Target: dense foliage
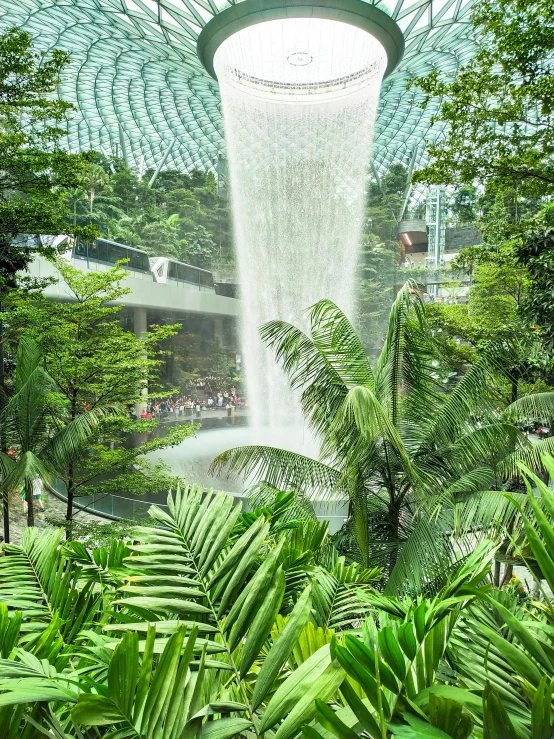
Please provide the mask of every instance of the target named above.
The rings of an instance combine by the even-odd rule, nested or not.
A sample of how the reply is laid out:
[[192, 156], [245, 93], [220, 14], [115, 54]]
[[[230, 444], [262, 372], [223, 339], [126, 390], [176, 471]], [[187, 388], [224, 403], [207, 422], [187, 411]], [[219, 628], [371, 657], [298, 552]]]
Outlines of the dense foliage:
[[[131, 541], [114, 541], [109, 549], [89, 551], [78, 542], [61, 543], [61, 532], [27, 529], [22, 546], [10, 545], [0, 563], [0, 728], [5, 739], [31, 739], [39, 734], [62, 739], [166, 739], [188, 737], [275, 737], [279, 739], [364, 736], [373, 739], [550, 738], [552, 730], [552, 609], [549, 600], [525, 601], [518, 589], [492, 590], [486, 579], [495, 546], [487, 542], [457, 566], [434, 597], [386, 597], [370, 587], [379, 573], [344, 564], [326, 537], [326, 526], [304, 517], [284, 523], [283, 510], [296, 513], [291, 496], [277, 495], [272, 505], [244, 519], [230, 495], [207, 493], [193, 486], [169, 496], [166, 508], [152, 506], [149, 523], [134, 530]], [[554, 547], [552, 541], [554, 495], [544, 483], [528, 473], [530, 515], [521, 514], [526, 536], [520, 547], [538, 564], [540, 574], [554, 587]], [[540, 498], [531, 491], [531, 483], [538, 487]], [[554, 460], [544, 462], [554, 473]]]
[[[36, 285], [13, 282], [32, 254], [14, 240], [18, 233], [96, 234], [216, 271], [217, 278], [235, 277], [227, 194], [211, 172], [132, 171], [123, 159], [98, 153], [71, 156], [58, 148], [71, 107], [50, 96], [69, 58], [61, 51], [36, 56], [27, 35], [14, 29], [0, 38], [0, 271], [3, 309], [0, 340], [11, 348], [8, 382], [0, 382], [0, 468], [6, 525], [8, 500], [26, 487], [29, 526], [20, 545], [6, 544], [0, 557], [0, 736], [10, 739], [290, 739], [552, 739], [553, 733], [554, 649], [554, 496], [544, 480], [554, 476], [554, 435], [532, 443], [521, 428], [538, 421], [554, 425], [554, 353], [552, 161], [552, 0], [481, 0], [473, 14], [478, 54], [448, 80], [437, 71], [416, 83], [428, 99], [440, 96], [445, 138], [430, 148], [431, 162], [415, 180], [456, 186], [450, 207], [454, 224], [476, 223], [484, 242], [459, 253], [449, 284], [454, 295], [459, 272], [466, 272], [472, 285], [467, 305], [425, 304], [419, 286], [410, 281], [395, 296], [402, 252], [396, 237], [399, 219], [424, 215], [411, 203], [407, 169], [399, 163], [372, 179], [364, 223], [359, 310], [351, 323], [335, 305], [324, 300], [311, 308], [309, 334], [278, 320], [261, 331], [301, 395], [304, 414], [322, 450], [319, 460], [262, 446], [233, 449], [216, 459], [215, 470], [257, 479], [248, 511], [230, 495], [177, 484], [163, 465], [146, 462], [145, 454], [182, 440], [195, 429], [184, 425], [135, 449], [121, 443], [123, 433], [152, 430], [154, 422], [132, 420], [127, 412], [149, 392], [194, 386], [199, 379], [232, 377], [224, 346], [187, 324], [166, 353], [177, 326], [152, 327], [140, 338], [121, 324], [118, 302], [126, 296], [121, 268], [84, 275], [61, 262], [59, 269], [75, 301], [47, 302]], [[77, 496], [125, 490], [140, 494], [174, 486], [165, 506], [151, 506], [149, 519], [101, 549], [90, 549], [74, 539], [73, 502]], [[32, 526], [34, 479], [65, 481], [68, 503], [65, 529], [40, 532]], [[335, 538], [315, 517], [310, 495], [349, 502], [348, 520]], [[536, 578], [533, 596], [510, 574], [518, 563]], [[500, 560], [506, 563], [500, 589]]]
[[367, 566], [380, 565], [391, 575], [387, 586], [391, 592], [403, 592], [406, 585], [437, 576], [450, 558], [443, 532], [453, 526], [452, 514], [470, 529], [477, 509], [484, 516], [503, 519], [506, 505], [493, 496], [492, 503], [480, 509], [480, 500], [491, 496], [486, 492], [517, 476], [517, 464], [523, 461], [539, 469], [541, 452], [552, 451], [552, 437], [533, 444], [513, 422], [542, 415], [554, 416], [554, 392], [525, 396], [499, 412], [497, 396], [490, 390], [497, 375], [510, 377], [510, 348], [501, 345], [475, 362], [451, 390], [445, 386], [441, 353], [426, 318], [424, 304], [415, 286], [408, 283], [400, 291], [391, 310], [386, 340], [378, 358], [372, 366], [354, 329], [341, 311], [329, 301], [320, 301], [310, 312], [311, 336], [282, 321], [271, 322], [262, 328], [262, 335], [282, 363], [293, 388], [300, 389], [304, 415], [321, 449], [319, 460], [267, 446], [240, 447], [223, 453], [214, 462], [214, 470], [261, 480], [282, 489], [291, 488], [304, 495], [349, 502], [355, 549], [349, 553]]
[[61, 145], [66, 133], [66, 123], [72, 111], [72, 106], [52, 96], [70, 57], [65, 52], [55, 49], [49, 55], [41, 54], [33, 50], [31, 36], [20, 29], [12, 29], [0, 35], [0, 200], [0, 285], [13, 284], [16, 273], [28, 264], [33, 255], [27, 244], [16, 241], [20, 234], [54, 234], [72, 232], [91, 238], [96, 230], [90, 227], [72, 229], [67, 223], [67, 210], [64, 199], [66, 189], [76, 186], [84, 170], [91, 160], [92, 154], [70, 154]]
[[[529, 343], [529, 330], [535, 330], [548, 353], [552, 352], [554, 332], [552, 238], [554, 213], [550, 204], [554, 183], [554, 140], [551, 122], [554, 79], [552, 52], [554, 45], [553, 0], [481, 0], [473, 11], [474, 35], [477, 51], [473, 58], [450, 77], [436, 70], [412, 83], [424, 93], [423, 107], [432, 99], [439, 102], [439, 112], [434, 121], [443, 126], [444, 134], [436, 144], [428, 146], [430, 164], [413, 176], [415, 181], [459, 186], [467, 204], [465, 217], [473, 221], [475, 194], [480, 191], [484, 226], [499, 226], [493, 238], [485, 238], [483, 246], [461, 257], [467, 266], [483, 263], [501, 273], [504, 266], [524, 268], [527, 285], [518, 308], [519, 334], [524, 331], [523, 343]], [[500, 197], [506, 211], [500, 224], [491, 206]]]
[[122, 159], [95, 154], [94, 160], [84, 172], [78, 188], [67, 192], [66, 201], [72, 213], [72, 222], [77, 225], [94, 224], [104, 237], [146, 250], [152, 256], [169, 256], [200, 267], [215, 270], [224, 275], [233, 267], [233, 251], [228, 201], [218, 191], [213, 173], [196, 170], [186, 173], [170, 170], [162, 171], [151, 185], [153, 171], [146, 171], [143, 176], [128, 167]]
[[[160, 373], [165, 353], [161, 346], [180, 326], [150, 326], [146, 334], [138, 336], [120, 323], [121, 305], [113, 305], [129, 291], [121, 284], [126, 273], [120, 268], [83, 274], [61, 260], [56, 264], [74, 300], [66, 302], [48, 301], [40, 291], [10, 288], [5, 292], [4, 337], [7, 345], [17, 349], [9, 364], [3, 394], [3, 405], [9, 400], [3, 415], [1, 456], [9, 468], [12, 459], [7, 453], [10, 449], [17, 454], [22, 466], [27, 452], [41, 456], [41, 449], [55, 446], [55, 430], [62, 429], [66, 437], [71, 427], [87, 429], [67, 453], [50, 455], [41, 467], [32, 462], [15, 480], [11, 474], [1, 481], [4, 498], [19, 497], [22, 481], [40, 477], [50, 483], [62, 481], [67, 501], [65, 521], [71, 526], [75, 512], [74, 503], [89, 495], [128, 491], [136, 495], [167, 491], [176, 481], [164, 464], [148, 460], [148, 454], [179, 443], [192, 434], [197, 427], [189, 425], [172, 427], [164, 437], [152, 438], [138, 447], [123, 443], [130, 433], [151, 433], [158, 424], [153, 420], [131, 420], [135, 405], [145, 401], [148, 393], [160, 393]], [[17, 417], [30, 428], [13, 434], [9, 420], [17, 401]], [[26, 348], [33, 347], [33, 362], [23, 361]], [[31, 524], [33, 512], [31, 498], [28, 513]], [[5, 515], [5, 539], [9, 538]], [[23, 394], [21, 388], [26, 382], [28, 387]], [[94, 423], [86, 421], [92, 416]]]

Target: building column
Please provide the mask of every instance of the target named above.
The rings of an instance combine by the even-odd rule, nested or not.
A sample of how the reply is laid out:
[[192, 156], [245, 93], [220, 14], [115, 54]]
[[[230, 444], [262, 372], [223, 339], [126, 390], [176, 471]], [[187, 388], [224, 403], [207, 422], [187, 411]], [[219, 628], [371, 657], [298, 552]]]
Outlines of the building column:
[[217, 317], [214, 320], [214, 339], [218, 341], [223, 348], [225, 346], [224, 335], [224, 327], [223, 318]]
[[[147, 332], [147, 312], [146, 308], [136, 307], [133, 314], [133, 331], [135, 336], [139, 337]], [[146, 410], [146, 397], [148, 394], [148, 389], [146, 381], [142, 390], [142, 395], [145, 396], [145, 399], [135, 404], [135, 413], [138, 418]]]

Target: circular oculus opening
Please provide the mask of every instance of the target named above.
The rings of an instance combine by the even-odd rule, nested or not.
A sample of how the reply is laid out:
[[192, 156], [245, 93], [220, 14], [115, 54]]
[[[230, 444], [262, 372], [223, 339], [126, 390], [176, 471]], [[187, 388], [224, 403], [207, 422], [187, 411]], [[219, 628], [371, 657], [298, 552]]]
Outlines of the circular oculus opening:
[[304, 91], [316, 92], [338, 87], [342, 88], [384, 75], [387, 64], [387, 54], [381, 43], [370, 33], [353, 25], [329, 19], [313, 18], [287, 18], [262, 22], [242, 29], [224, 40], [215, 53], [214, 64], [218, 77], [222, 75], [239, 83], [300, 93]]
[[[222, 45], [231, 38], [241, 35], [243, 31], [281, 21], [296, 23], [303, 21], [313, 24], [329, 21], [341, 26], [349, 26], [378, 41], [387, 55], [384, 77], [391, 73], [399, 63], [404, 51], [404, 37], [397, 24], [387, 13], [365, 0], [262, 0], [243, 0], [216, 14], [201, 31], [197, 43], [197, 50], [200, 61], [211, 76], [217, 79], [215, 56]], [[274, 61], [275, 71], [271, 70], [268, 77], [266, 69], [251, 69], [242, 72], [252, 77], [283, 82], [279, 67], [298, 68], [323, 68], [324, 59], [305, 45], [303, 38], [294, 46], [282, 51], [281, 58]], [[334, 55], [335, 62], [339, 54], [321, 39], [320, 48]], [[354, 55], [347, 47], [343, 52], [346, 58]], [[243, 64], [236, 64], [237, 71]]]

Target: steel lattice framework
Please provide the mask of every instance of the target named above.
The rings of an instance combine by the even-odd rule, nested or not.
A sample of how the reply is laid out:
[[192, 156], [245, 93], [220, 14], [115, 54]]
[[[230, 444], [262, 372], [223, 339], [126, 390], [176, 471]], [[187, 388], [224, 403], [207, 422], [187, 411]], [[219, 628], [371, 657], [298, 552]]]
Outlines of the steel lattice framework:
[[[203, 69], [196, 55], [196, 40], [203, 26], [217, 13], [232, 5], [234, 0], [0, 0], [0, 28], [18, 26], [30, 32], [40, 49], [61, 48], [71, 53], [72, 62], [60, 88], [61, 97], [75, 104], [77, 111], [69, 127], [68, 146], [72, 151], [92, 148], [111, 154], [118, 150], [135, 166], [156, 167], [171, 148], [164, 166], [185, 169], [211, 167], [224, 146], [220, 101], [217, 84]], [[453, 71], [472, 54], [470, 11], [473, 0], [384, 0], [374, 3], [395, 18], [406, 39], [405, 54], [397, 69], [384, 81], [376, 126], [375, 165], [381, 171], [395, 161], [417, 164], [424, 156], [423, 139], [434, 139], [441, 131], [430, 127], [430, 119], [437, 110], [430, 105], [424, 112], [417, 105], [417, 92], [406, 89], [407, 80], [438, 68], [446, 72]]]

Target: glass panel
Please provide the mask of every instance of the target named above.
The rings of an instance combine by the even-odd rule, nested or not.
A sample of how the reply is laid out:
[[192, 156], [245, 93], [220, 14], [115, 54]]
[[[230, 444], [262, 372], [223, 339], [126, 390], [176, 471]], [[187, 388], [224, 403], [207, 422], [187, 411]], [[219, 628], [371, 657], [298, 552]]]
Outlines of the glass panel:
[[88, 251], [86, 242], [82, 241], [81, 239], [77, 239], [74, 247], [73, 252], [76, 257], [85, 258], [87, 257], [87, 251]]
[[89, 253], [90, 258], [100, 261], [107, 261], [108, 256], [107, 251], [107, 243], [103, 240], [99, 239], [92, 243]]

